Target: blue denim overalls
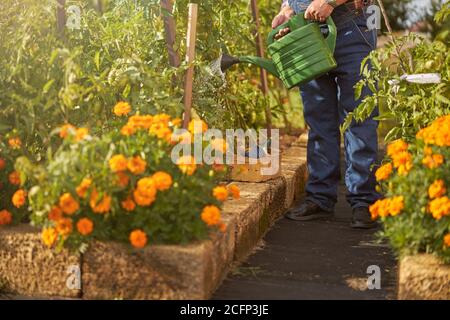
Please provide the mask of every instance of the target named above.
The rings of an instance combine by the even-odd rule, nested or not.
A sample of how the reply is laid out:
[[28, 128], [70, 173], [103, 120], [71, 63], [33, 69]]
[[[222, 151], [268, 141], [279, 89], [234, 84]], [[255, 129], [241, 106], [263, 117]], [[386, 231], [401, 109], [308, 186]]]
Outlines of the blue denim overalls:
[[[358, 14], [352, 13], [344, 4], [333, 11], [332, 16], [338, 28], [338, 32], [335, 55], [338, 66], [331, 72], [300, 87], [304, 108], [304, 118], [310, 129], [307, 155], [309, 175], [306, 188], [306, 199], [315, 203], [327, 211], [332, 211], [337, 200], [337, 187], [340, 176], [340, 136], [339, 127], [348, 113], [354, 110], [359, 104], [361, 100], [355, 101], [354, 94], [354, 85], [361, 79], [360, 70], [362, 60], [376, 47], [376, 30], [368, 30], [366, 22], [366, 15], [363, 11]], [[347, 200], [353, 208], [370, 205], [379, 198], [379, 194], [375, 191], [375, 181], [372, 166], [377, 162], [377, 129], [378, 123], [372, 118], [378, 114], [377, 108], [372, 117], [361, 123], [353, 122], [344, 135], [345, 159], [345, 183], [348, 189]], [[297, 12], [305, 10], [311, 1], [305, 0], [289, 0], [290, 6]], [[367, 87], [362, 90], [362, 97], [371, 94]]]

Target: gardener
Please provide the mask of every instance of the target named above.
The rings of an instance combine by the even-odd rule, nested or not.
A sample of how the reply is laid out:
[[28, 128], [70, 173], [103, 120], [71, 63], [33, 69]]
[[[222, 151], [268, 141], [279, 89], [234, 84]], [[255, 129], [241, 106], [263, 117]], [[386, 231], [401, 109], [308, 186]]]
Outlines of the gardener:
[[[340, 135], [339, 126], [348, 113], [354, 110], [361, 101], [355, 101], [354, 85], [361, 79], [360, 73], [361, 63], [376, 46], [376, 29], [369, 30], [367, 24], [367, 16], [365, 12], [366, 1], [330, 0], [284, 0], [279, 14], [273, 19], [272, 26], [274, 28], [285, 22], [296, 13], [304, 14], [306, 19], [324, 22], [331, 14], [338, 30], [337, 42], [334, 56], [337, 62], [337, 68], [327, 74], [300, 87], [304, 108], [304, 116], [309, 128], [307, 159], [309, 175], [306, 188], [306, 198], [304, 202], [287, 213], [286, 218], [303, 221], [331, 216], [337, 197], [337, 187], [340, 176]], [[361, 123], [352, 123], [344, 135], [345, 157], [346, 161], [345, 182], [348, 190], [347, 199], [353, 209], [351, 226], [355, 228], [373, 228], [375, 224], [370, 217], [368, 207], [380, 197], [375, 190], [375, 182], [372, 165], [377, 161], [377, 122], [373, 118], [378, 111], [376, 109], [371, 118]], [[289, 29], [282, 29], [277, 36], [279, 38], [288, 33]], [[361, 97], [371, 93], [364, 87]]]

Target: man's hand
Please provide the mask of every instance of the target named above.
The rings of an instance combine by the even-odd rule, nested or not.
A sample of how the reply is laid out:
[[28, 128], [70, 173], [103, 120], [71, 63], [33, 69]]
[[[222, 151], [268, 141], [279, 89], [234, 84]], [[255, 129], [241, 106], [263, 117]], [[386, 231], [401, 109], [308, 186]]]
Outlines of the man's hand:
[[305, 19], [318, 21], [322, 22], [326, 20], [331, 14], [333, 11], [335, 9], [324, 0], [314, 0], [308, 7], [306, 11], [305, 12]]
[[284, 6], [280, 11], [277, 16], [276, 15], [272, 22], [272, 27], [273, 29], [286, 22], [295, 14], [294, 10], [288, 6]]

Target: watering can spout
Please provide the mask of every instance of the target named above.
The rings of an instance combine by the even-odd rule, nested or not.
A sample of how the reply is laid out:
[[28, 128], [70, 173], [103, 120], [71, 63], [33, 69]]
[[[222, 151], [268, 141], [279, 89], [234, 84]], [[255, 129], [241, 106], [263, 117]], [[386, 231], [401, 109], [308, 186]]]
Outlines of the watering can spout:
[[235, 57], [225, 54], [221, 55], [220, 65], [221, 71], [224, 72], [235, 64], [241, 63], [243, 62], [252, 64], [262, 68], [266, 70], [270, 73], [279, 78], [279, 74], [275, 66], [271, 60], [254, 56], [247, 56]]
[[275, 65], [272, 60], [255, 56], [241, 56], [243, 57], [239, 57], [240, 62], [244, 62], [252, 64], [264, 69], [276, 77], [279, 78], [279, 74], [277, 70]]

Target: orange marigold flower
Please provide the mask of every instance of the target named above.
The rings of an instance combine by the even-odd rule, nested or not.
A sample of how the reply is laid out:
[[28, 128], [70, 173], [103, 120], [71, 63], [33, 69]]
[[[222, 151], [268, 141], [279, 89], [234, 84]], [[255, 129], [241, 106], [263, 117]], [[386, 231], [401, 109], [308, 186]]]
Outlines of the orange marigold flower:
[[213, 189], [213, 195], [217, 200], [221, 201], [225, 201], [228, 197], [228, 189], [223, 186], [218, 186]]
[[64, 213], [70, 215], [76, 212], [79, 208], [79, 203], [74, 199], [70, 193], [65, 193], [60, 197], [59, 202], [59, 206]]
[[181, 125], [182, 121], [180, 118], [175, 118], [171, 121], [171, 125], [175, 127], [177, 127]]
[[388, 179], [392, 172], [393, 168], [391, 163], [387, 163], [376, 170], [375, 174], [377, 182], [378, 181], [384, 180]]
[[402, 196], [395, 196], [389, 200], [389, 213], [391, 216], [395, 216], [399, 214], [404, 208], [404, 197]]
[[99, 199], [99, 194], [95, 188], [94, 189], [91, 193], [89, 204], [94, 213], [106, 213], [110, 211], [111, 205], [111, 200], [112, 200], [111, 196], [110, 196], [105, 193], [102, 196], [100, 200]]
[[77, 193], [79, 197], [83, 198], [85, 197], [87, 192], [92, 184], [92, 180], [89, 178], [83, 178], [83, 179], [79, 185], [76, 189], [76, 193]]
[[190, 156], [183, 156], [178, 159], [177, 164], [179, 168], [184, 174], [191, 175], [196, 171], [197, 165], [196, 165], [194, 157]]
[[448, 233], [444, 236], [443, 240], [444, 244], [444, 246], [448, 248], [449, 246], [450, 248], [450, 233]]
[[440, 220], [443, 216], [446, 216], [450, 214], [450, 200], [447, 196], [443, 196], [430, 201], [429, 205], [429, 209], [432, 214], [432, 215], [436, 220]]
[[128, 161], [124, 155], [120, 154], [116, 155], [115, 155], [109, 160], [109, 164], [111, 171], [116, 172], [126, 171], [128, 166]]
[[87, 128], [80, 128], [76, 130], [75, 136], [75, 140], [78, 142], [84, 139], [85, 139], [89, 132]]
[[15, 138], [10, 138], [8, 141], [9, 146], [13, 149], [18, 149], [22, 146], [22, 142], [20, 138], [18, 137], [13, 137]]
[[12, 223], [12, 215], [8, 210], [4, 209], [0, 211], [0, 226], [3, 225], [7, 225]]
[[404, 141], [402, 139], [398, 139], [388, 145], [387, 149], [387, 153], [391, 158], [399, 153], [407, 150], [408, 146], [408, 144]]
[[130, 212], [134, 210], [136, 206], [135, 202], [133, 201], [131, 197], [128, 197], [127, 199], [121, 202], [121, 205], [123, 209], [129, 212]]
[[128, 185], [130, 178], [125, 172], [117, 172], [117, 185], [124, 188], [125, 187]]
[[218, 138], [211, 141], [211, 146], [213, 149], [222, 153], [225, 153], [227, 149], [227, 143], [224, 139], [220, 139]]
[[446, 189], [444, 181], [441, 179], [437, 179], [439, 180], [435, 180], [429, 187], [428, 190], [428, 194], [431, 199], [440, 197], [446, 194]]
[[125, 136], [130, 136], [134, 134], [136, 132], [136, 128], [128, 124], [126, 124], [121, 128], [120, 133]]
[[149, 129], [153, 121], [153, 116], [149, 115], [133, 115], [135, 116], [131, 116], [128, 121], [128, 125], [129, 125], [136, 129]]
[[219, 230], [224, 233], [226, 231], [227, 227], [225, 223], [221, 222], [219, 225]]
[[20, 185], [21, 181], [20, 178], [20, 174], [16, 171], [14, 171], [10, 173], [8, 177], [9, 182], [13, 185]]
[[43, 243], [48, 247], [51, 248], [56, 241], [58, 236], [56, 229], [52, 227], [48, 228], [44, 228], [41, 235]]
[[141, 230], [137, 229], [138, 230], [134, 230], [130, 233], [129, 240], [132, 246], [136, 248], [144, 248], [148, 241], [146, 233]]
[[155, 183], [151, 177], [146, 177], [140, 179], [137, 184], [137, 189], [133, 191], [133, 196], [136, 203], [141, 206], [150, 206], [155, 200], [157, 191]]
[[201, 214], [201, 219], [209, 226], [213, 226], [218, 225], [221, 221], [221, 215], [220, 211], [216, 206], [212, 205], [208, 206], [206, 206], [203, 210]]
[[0, 170], [3, 170], [6, 166], [6, 161], [2, 158], [0, 158]]
[[59, 219], [56, 223], [56, 229], [57, 233], [63, 236], [67, 236], [71, 233], [72, 233], [73, 228], [72, 221], [70, 218], [61, 218], [63, 219]]
[[57, 206], [54, 206], [50, 211], [48, 214], [48, 219], [55, 222], [63, 218], [63, 214], [61, 209]]
[[440, 154], [434, 154], [430, 156], [425, 156], [422, 161], [423, 164], [430, 169], [433, 169], [439, 167], [444, 161], [444, 157]]
[[135, 202], [140, 206], [150, 206], [156, 199], [156, 193], [152, 196], [144, 195], [138, 190], [137, 189], [133, 191], [133, 197]]
[[239, 199], [240, 197], [240, 189], [237, 185], [233, 184], [232, 184], [230, 185], [229, 185], [228, 189], [234, 199]]
[[116, 104], [113, 109], [114, 114], [118, 116], [124, 116], [130, 113], [131, 111], [131, 107], [129, 103], [121, 101]]
[[444, 146], [450, 146], [450, 115], [446, 115], [437, 119], [429, 126], [420, 130], [416, 135], [416, 138], [424, 140], [425, 143], [431, 145], [435, 145], [443, 147]]
[[204, 121], [200, 120], [191, 120], [189, 124], [188, 125], [188, 130], [193, 134], [197, 134], [206, 132], [208, 130], [208, 126]]
[[424, 148], [424, 154], [427, 155], [431, 156], [433, 153], [433, 151], [431, 147], [427, 146], [425, 147]]
[[405, 165], [408, 163], [412, 162], [412, 156], [409, 152], [405, 151], [401, 151], [397, 153], [393, 155], [392, 154], [393, 164], [395, 168], [399, 168], [400, 166]]
[[172, 182], [172, 178], [168, 173], [161, 171], [157, 171], [152, 177], [153, 180], [155, 184], [156, 189], [160, 191], [168, 190], [171, 186], [173, 181]]
[[77, 223], [77, 229], [80, 234], [84, 236], [86, 236], [92, 233], [94, 228], [94, 223], [88, 218], [81, 218]]
[[384, 199], [382, 199], [378, 200], [368, 208], [371, 214], [372, 219], [374, 220], [378, 218], [379, 217], [387, 217], [389, 214], [389, 204], [390, 202], [388, 198]]
[[59, 136], [64, 139], [65, 138], [70, 134], [71, 134], [75, 133], [76, 129], [73, 125], [67, 123], [67, 124], [62, 125], [60, 129]]
[[15, 207], [19, 208], [23, 206], [25, 204], [26, 200], [27, 193], [25, 190], [21, 189], [18, 189], [14, 194], [12, 198], [12, 202]]
[[130, 172], [136, 175], [138, 175], [144, 173], [146, 168], [147, 162], [139, 156], [135, 156], [128, 160], [127, 167]]

